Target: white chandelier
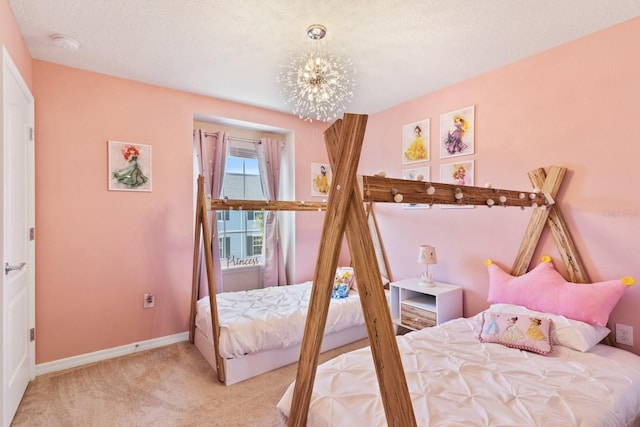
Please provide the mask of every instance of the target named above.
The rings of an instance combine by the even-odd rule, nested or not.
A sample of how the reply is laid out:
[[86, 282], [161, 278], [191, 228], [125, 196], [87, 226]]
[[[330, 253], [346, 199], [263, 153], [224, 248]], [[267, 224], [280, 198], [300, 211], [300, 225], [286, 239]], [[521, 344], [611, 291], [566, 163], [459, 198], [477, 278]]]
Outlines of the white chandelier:
[[284, 84], [283, 92], [286, 104], [293, 106], [293, 113], [306, 121], [318, 120], [323, 121], [332, 121], [343, 115], [347, 105], [353, 98], [353, 89], [356, 83], [352, 76], [355, 72], [349, 59], [343, 63], [341, 59], [331, 55], [321, 49], [320, 40], [326, 36], [326, 27], [316, 24], [310, 26], [307, 30], [307, 36], [315, 42], [313, 48], [298, 56], [293, 56], [289, 65], [284, 66], [277, 81]]

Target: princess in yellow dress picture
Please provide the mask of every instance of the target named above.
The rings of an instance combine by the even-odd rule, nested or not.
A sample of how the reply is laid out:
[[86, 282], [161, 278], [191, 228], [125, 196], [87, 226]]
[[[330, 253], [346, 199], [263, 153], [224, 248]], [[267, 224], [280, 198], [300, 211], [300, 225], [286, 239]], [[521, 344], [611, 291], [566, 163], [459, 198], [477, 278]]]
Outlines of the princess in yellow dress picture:
[[525, 334], [531, 339], [535, 341], [543, 341], [546, 337], [544, 333], [541, 329], [540, 326], [542, 322], [541, 319], [535, 318], [530, 318], [530, 324]]
[[329, 166], [325, 164], [318, 164], [312, 163], [312, 196], [327, 196], [329, 192], [331, 179], [330, 170]]
[[403, 126], [403, 164], [424, 161], [429, 161], [429, 120], [428, 119]]

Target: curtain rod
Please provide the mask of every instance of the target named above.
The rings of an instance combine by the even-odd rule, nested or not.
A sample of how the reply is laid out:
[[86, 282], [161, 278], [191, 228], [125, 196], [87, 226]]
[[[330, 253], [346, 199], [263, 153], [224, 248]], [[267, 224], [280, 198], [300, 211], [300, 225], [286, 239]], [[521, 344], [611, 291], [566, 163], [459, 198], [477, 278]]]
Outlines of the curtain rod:
[[229, 136], [229, 140], [232, 140], [240, 142], [259, 143], [260, 143], [260, 140], [256, 140], [244, 138]]
[[[260, 144], [261, 143], [259, 139], [239, 138], [234, 136], [230, 136], [229, 139], [230, 140], [241, 142], [247, 142], [256, 143]], [[205, 136], [217, 136], [217, 132], [204, 132]], [[283, 146], [284, 146], [285, 142], [281, 141]]]
[[[261, 141], [252, 139], [229, 136], [229, 140], [232, 140], [240, 142], [258, 143]], [[206, 132], [205, 130], [205, 136], [217, 136], [217, 132]]]

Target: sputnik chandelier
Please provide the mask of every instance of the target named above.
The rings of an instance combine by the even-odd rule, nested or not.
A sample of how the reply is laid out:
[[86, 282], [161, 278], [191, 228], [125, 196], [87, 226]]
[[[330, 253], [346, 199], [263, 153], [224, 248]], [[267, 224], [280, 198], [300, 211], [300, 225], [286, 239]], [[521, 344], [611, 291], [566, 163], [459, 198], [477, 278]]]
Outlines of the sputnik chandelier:
[[289, 65], [284, 66], [277, 81], [284, 84], [283, 91], [286, 104], [292, 106], [294, 114], [306, 121], [318, 120], [323, 121], [333, 121], [343, 114], [347, 105], [353, 98], [353, 90], [356, 84], [353, 76], [355, 72], [349, 59], [344, 61], [328, 53], [322, 49], [321, 40], [326, 36], [326, 28], [318, 23], [308, 27], [307, 35], [313, 42], [313, 47], [298, 56], [293, 55]]

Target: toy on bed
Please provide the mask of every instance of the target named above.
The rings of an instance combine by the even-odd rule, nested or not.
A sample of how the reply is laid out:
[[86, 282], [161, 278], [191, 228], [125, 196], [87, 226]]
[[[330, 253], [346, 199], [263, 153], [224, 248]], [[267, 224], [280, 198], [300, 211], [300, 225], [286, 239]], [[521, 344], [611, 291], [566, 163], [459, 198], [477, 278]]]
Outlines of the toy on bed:
[[336, 274], [332, 291], [331, 298], [345, 298], [349, 296], [349, 289], [351, 289], [354, 275], [352, 269], [339, 269]]

